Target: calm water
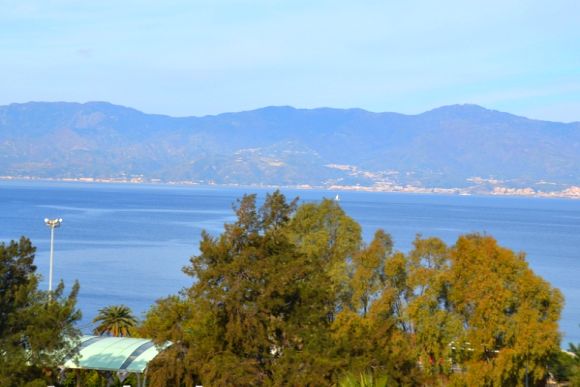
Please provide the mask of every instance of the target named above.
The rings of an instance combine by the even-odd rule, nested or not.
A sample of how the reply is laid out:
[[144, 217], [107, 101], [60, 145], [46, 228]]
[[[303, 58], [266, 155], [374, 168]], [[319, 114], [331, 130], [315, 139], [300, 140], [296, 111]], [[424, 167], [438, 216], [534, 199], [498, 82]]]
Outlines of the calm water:
[[[54, 280], [63, 279], [69, 287], [76, 278], [81, 284], [79, 303], [84, 315], [82, 327], [87, 333], [91, 328], [90, 322], [99, 308], [113, 304], [127, 304], [140, 316], [156, 299], [175, 293], [192, 282], [180, 270], [197, 251], [200, 233], [204, 229], [215, 234], [220, 233], [224, 223], [233, 220], [232, 203], [245, 192], [264, 194], [264, 190], [161, 186], [31, 182], [0, 182], [0, 240], [7, 241], [27, 235], [38, 248], [36, 262], [44, 279], [41, 286], [48, 287], [49, 231], [42, 221], [46, 217], [64, 217], [63, 226], [56, 231]], [[426, 236], [437, 236], [452, 244], [460, 233], [485, 232], [497, 238], [501, 244], [519, 251], [526, 251], [531, 268], [564, 292], [567, 301], [560, 324], [564, 335], [563, 345], [580, 342], [580, 202], [571, 200], [369, 193], [346, 192], [340, 194], [342, 207], [363, 226], [365, 239], [369, 240], [377, 228], [383, 228], [393, 235], [397, 248], [404, 251], [409, 249], [416, 233]], [[324, 197], [334, 197], [336, 192], [284, 190], [288, 196], [299, 196], [304, 201], [317, 201]]]

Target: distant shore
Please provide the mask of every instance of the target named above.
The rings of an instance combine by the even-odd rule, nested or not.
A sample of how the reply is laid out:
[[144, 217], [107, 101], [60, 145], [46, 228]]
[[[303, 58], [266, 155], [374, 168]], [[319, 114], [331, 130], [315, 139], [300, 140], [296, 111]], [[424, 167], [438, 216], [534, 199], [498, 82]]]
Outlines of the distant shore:
[[497, 196], [575, 199], [580, 201], [580, 186], [572, 186], [560, 191], [541, 191], [530, 188], [517, 188], [494, 186], [491, 190], [476, 186], [461, 188], [421, 187], [409, 185], [377, 184], [372, 186], [352, 185], [339, 185], [335, 184], [325, 185], [311, 185], [307, 184], [289, 185], [259, 184], [220, 184], [210, 181], [164, 181], [160, 179], [146, 179], [141, 177], [121, 178], [94, 178], [90, 177], [68, 178], [52, 178], [28, 176], [0, 176], [0, 181], [36, 181], [59, 182], [99, 183], [110, 184], [145, 184], [168, 185], [196, 186], [235, 187], [276, 188], [284, 188], [310, 190], [348, 191], [396, 193], [423, 194], [434, 194], [468, 196], [472, 195]]

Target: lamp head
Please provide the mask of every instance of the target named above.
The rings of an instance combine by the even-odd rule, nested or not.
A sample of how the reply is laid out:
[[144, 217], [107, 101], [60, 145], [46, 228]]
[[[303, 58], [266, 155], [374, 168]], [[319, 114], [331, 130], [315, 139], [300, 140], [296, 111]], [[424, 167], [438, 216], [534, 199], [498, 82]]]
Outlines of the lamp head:
[[44, 220], [46, 225], [49, 227], [54, 228], [60, 227], [61, 224], [63, 220], [62, 218], [58, 218], [52, 219], [45, 218]]

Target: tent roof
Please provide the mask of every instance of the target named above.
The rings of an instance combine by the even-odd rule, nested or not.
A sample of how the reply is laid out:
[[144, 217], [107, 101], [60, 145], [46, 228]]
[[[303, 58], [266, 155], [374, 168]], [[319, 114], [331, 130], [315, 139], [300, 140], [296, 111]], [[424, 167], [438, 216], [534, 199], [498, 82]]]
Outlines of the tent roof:
[[151, 360], [156, 357], [159, 351], [172, 344], [168, 342], [160, 346], [156, 346], [150, 339], [131, 338], [123, 337], [91, 336], [82, 336], [79, 344], [76, 349], [78, 356], [77, 361], [70, 359], [65, 362], [64, 368], [73, 369], [90, 369], [116, 371], [124, 371], [132, 373], [143, 373]]

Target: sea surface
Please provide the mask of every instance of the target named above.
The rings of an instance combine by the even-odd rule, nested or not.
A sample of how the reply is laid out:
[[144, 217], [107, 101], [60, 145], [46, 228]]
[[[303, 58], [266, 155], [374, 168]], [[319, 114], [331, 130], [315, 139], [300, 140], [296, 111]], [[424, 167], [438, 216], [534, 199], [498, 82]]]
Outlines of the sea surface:
[[[24, 235], [29, 237], [37, 248], [36, 263], [43, 278], [40, 287], [48, 287], [50, 230], [43, 223], [44, 218], [62, 217], [65, 221], [55, 234], [54, 282], [63, 279], [68, 289], [78, 279], [81, 285], [78, 304], [83, 313], [82, 330], [87, 333], [92, 329], [91, 321], [100, 308], [114, 304], [127, 304], [139, 317], [158, 299], [176, 293], [181, 289], [192, 284], [192, 279], [180, 271], [198, 251], [201, 230], [217, 235], [223, 230], [223, 224], [235, 220], [231, 205], [245, 193], [257, 193], [261, 199], [268, 190], [252, 188], [226, 188], [181, 186], [11, 181], [0, 181], [0, 241], [8, 241]], [[396, 249], [408, 251], [416, 234], [440, 237], [451, 245], [461, 233], [478, 232], [491, 234], [503, 245], [517, 251], [524, 251], [533, 270], [562, 291], [566, 300], [560, 326], [564, 336], [561, 346], [566, 347], [568, 342], [580, 343], [580, 201], [561, 199], [461, 196], [386, 193], [340, 192], [340, 205], [363, 226], [365, 240], [369, 241], [376, 229], [382, 228], [393, 236]], [[282, 190], [289, 197], [299, 196], [302, 202], [319, 201], [324, 197], [335, 198], [337, 191]]]

